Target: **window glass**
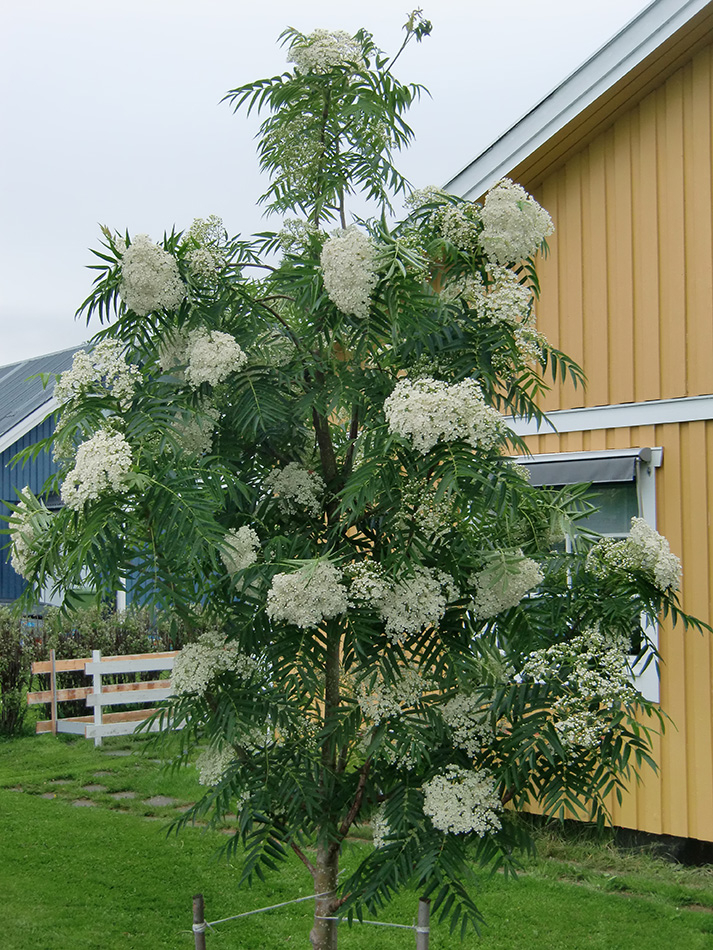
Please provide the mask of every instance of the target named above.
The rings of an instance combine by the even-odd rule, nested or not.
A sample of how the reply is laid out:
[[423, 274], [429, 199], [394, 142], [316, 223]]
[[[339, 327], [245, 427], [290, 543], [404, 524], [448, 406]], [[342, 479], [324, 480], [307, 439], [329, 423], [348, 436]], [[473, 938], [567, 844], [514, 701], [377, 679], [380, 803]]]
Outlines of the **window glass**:
[[631, 518], [639, 516], [639, 508], [635, 482], [614, 483], [593, 485], [591, 503], [597, 506], [597, 510], [586, 518], [579, 521], [578, 525], [604, 535], [626, 536], [630, 532]]

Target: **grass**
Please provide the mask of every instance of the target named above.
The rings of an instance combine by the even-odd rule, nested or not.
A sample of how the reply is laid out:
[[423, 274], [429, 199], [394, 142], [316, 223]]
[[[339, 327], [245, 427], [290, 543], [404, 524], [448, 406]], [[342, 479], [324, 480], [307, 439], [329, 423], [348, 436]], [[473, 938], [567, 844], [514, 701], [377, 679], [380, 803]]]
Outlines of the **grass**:
[[[311, 893], [311, 881], [296, 859], [251, 890], [237, 891], [238, 868], [215, 855], [230, 828], [188, 828], [177, 837], [165, 834], [169, 820], [201, 794], [193, 770], [170, 772], [142, 753], [146, 743], [112, 739], [100, 750], [87, 741], [43, 736], [0, 742], [0, 884], [4, 912], [2, 950], [192, 950], [191, 896], [203, 892], [210, 921]], [[713, 947], [713, 869], [677, 867], [648, 855], [622, 853], [609, 842], [544, 832], [539, 834], [539, 860], [528, 863], [522, 876], [514, 883], [497, 876], [483, 880], [477, 898], [487, 922], [481, 937], [469, 935], [463, 950], [700, 950]], [[218, 926], [207, 938], [208, 950], [266, 950], [307, 946], [312, 903], [308, 902]], [[411, 950], [415, 941], [409, 931], [345, 925], [339, 941], [343, 950]], [[405, 892], [391, 905], [383, 919], [410, 925], [416, 912], [417, 895]], [[461, 945], [434, 921], [431, 938], [433, 950]], [[345, 852], [346, 863], [356, 862], [370, 845], [356, 840]], [[129, 791], [135, 797], [112, 797]]]

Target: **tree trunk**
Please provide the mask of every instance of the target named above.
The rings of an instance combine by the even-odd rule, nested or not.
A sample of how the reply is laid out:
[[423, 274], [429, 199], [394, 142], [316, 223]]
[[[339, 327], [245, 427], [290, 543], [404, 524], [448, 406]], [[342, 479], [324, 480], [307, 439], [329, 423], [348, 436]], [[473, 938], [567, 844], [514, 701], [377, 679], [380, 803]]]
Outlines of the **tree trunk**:
[[324, 843], [318, 846], [314, 877], [315, 893], [327, 895], [315, 900], [314, 922], [310, 935], [313, 950], [337, 950], [338, 926], [337, 921], [320, 919], [333, 916], [336, 909], [336, 892], [339, 863], [339, 849], [330, 849], [328, 844]]

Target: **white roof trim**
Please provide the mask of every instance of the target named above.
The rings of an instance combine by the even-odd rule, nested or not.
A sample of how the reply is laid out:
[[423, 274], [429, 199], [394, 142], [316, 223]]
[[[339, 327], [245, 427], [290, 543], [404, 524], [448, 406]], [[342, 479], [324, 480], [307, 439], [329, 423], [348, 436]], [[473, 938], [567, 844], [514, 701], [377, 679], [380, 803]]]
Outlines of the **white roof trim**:
[[709, 5], [710, 0], [655, 0], [653, 2], [513, 126], [444, 185], [445, 190], [466, 198], [477, 199], [621, 79], [700, 11]]
[[38, 407], [4, 434], [0, 438], [0, 453], [5, 451], [47, 418], [57, 407], [57, 401], [51, 396], [48, 400]]
[[512, 430], [521, 437], [555, 432], [560, 433], [699, 421], [713, 420], [713, 395], [696, 396], [563, 410], [559, 410], [548, 413], [541, 427], [535, 419], [528, 420], [510, 417], [506, 422]]

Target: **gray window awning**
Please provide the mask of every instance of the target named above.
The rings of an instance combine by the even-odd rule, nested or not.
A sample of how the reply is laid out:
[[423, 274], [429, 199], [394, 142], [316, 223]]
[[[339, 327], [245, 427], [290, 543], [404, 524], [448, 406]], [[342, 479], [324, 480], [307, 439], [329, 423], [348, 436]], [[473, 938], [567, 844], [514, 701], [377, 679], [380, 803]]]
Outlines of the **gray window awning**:
[[636, 480], [638, 461], [650, 463], [652, 456], [651, 448], [638, 448], [633, 449], [575, 453], [571, 455], [550, 455], [518, 458], [516, 461], [529, 469], [532, 484], [536, 486], [556, 486], [580, 483], [597, 483], [628, 482]]

